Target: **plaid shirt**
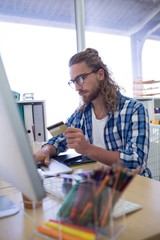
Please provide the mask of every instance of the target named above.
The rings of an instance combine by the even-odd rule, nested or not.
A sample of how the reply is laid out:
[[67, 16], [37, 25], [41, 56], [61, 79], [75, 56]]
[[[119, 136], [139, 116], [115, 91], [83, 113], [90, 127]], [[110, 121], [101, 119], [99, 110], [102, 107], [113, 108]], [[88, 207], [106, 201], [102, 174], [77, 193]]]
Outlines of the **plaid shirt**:
[[[120, 159], [124, 162], [124, 166], [131, 169], [136, 169], [140, 164], [141, 170], [140, 175], [147, 176], [151, 177], [151, 173], [147, 166], [147, 162], [149, 150], [150, 141], [149, 140], [150, 131], [149, 130], [149, 122], [148, 111], [141, 102], [134, 99], [129, 98], [120, 94], [120, 98], [119, 103], [117, 110], [114, 114], [107, 114], [106, 123], [104, 130], [104, 140], [107, 150], [120, 152]], [[85, 106], [83, 111], [76, 110], [69, 118], [66, 123], [67, 126], [73, 126], [82, 129], [86, 139], [91, 143], [93, 143], [92, 128], [92, 113], [91, 109], [93, 104], [89, 104]], [[58, 154], [67, 150], [66, 140], [62, 134], [57, 136], [50, 139], [47, 143], [54, 145], [57, 149], [57, 154]]]

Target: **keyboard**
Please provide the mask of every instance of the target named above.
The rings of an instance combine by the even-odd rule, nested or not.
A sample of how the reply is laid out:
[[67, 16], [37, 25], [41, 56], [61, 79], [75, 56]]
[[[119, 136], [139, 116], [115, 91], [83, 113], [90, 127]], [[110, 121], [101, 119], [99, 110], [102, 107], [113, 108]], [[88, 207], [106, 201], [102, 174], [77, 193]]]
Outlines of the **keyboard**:
[[117, 218], [130, 213], [134, 212], [143, 208], [142, 206], [136, 203], [121, 199], [116, 203], [116, 204], [113, 209], [113, 213], [112, 214], [114, 215], [111, 215], [115, 218]]
[[49, 178], [45, 178], [43, 181], [43, 185], [45, 192], [51, 196], [62, 199], [63, 201], [65, 197], [65, 196], [63, 192], [62, 191], [62, 179], [61, 179], [57, 177], [51, 177]]

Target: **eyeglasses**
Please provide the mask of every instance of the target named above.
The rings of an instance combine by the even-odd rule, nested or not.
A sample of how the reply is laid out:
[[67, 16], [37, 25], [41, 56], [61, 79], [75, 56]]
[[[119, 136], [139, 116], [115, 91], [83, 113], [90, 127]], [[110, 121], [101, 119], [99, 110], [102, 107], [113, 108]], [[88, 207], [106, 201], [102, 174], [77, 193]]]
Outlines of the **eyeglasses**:
[[70, 80], [68, 83], [68, 84], [71, 88], [75, 89], [75, 84], [82, 85], [83, 85], [84, 82], [87, 76], [95, 72], [93, 71], [91, 71], [91, 72], [77, 76], [74, 80]]

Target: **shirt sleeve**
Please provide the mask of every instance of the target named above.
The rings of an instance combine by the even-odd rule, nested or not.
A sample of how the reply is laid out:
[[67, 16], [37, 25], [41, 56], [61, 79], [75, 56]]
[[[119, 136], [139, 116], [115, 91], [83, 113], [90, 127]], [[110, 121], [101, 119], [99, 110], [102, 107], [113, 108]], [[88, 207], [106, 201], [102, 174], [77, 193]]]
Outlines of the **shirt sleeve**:
[[141, 102], [137, 102], [134, 107], [132, 111], [132, 112], [128, 109], [127, 109], [125, 117], [126, 126], [127, 126], [125, 130], [124, 129], [125, 139], [125, 146], [119, 149], [120, 155], [120, 157], [123, 161], [126, 167], [130, 168], [131, 169], [135, 169], [139, 166], [141, 166], [141, 175], [147, 168], [147, 162], [150, 142], [149, 141], [150, 132], [149, 127], [149, 120], [148, 111]]

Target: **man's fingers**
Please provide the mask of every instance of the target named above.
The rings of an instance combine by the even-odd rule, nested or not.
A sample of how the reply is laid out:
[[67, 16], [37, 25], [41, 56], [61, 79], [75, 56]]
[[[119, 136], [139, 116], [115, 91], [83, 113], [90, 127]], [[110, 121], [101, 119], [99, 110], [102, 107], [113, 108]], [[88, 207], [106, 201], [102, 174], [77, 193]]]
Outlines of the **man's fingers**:
[[64, 135], [69, 134], [67, 133], [72, 133], [81, 132], [81, 129], [72, 127], [68, 127], [64, 133]]
[[50, 157], [48, 156], [47, 155], [44, 161], [45, 164], [48, 165], [50, 164]]

